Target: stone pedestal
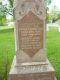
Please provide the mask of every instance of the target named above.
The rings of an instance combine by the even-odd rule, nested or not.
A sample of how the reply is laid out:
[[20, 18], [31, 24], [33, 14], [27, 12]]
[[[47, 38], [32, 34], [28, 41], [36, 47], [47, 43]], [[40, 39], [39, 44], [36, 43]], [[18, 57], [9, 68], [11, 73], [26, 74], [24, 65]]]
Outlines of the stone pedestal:
[[9, 80], [56, 80], [53, 67], [51, 65], [47, 59], [45, 63], [43, 63], [43, 62], [39, 64], [40, 63], [29, 64], [31, 63], [27, 64], [29, 63], [23, 64], [18, 65], [16, 62], [16, 58], [15, 56], [11, 67], [11, 69], [9, 75]]

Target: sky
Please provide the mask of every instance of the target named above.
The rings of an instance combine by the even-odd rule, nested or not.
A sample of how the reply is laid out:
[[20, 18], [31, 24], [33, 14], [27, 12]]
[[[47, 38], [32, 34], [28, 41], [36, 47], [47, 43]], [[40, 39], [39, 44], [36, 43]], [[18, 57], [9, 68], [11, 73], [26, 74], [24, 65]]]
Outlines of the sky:
[[52, 0], [51, 6], [52, 6], [56, 5], [59, 10], [60, 10], [60, 0]]
[[4, 5], [8, 3], [8, 0], [2, 0], [3, 5]]

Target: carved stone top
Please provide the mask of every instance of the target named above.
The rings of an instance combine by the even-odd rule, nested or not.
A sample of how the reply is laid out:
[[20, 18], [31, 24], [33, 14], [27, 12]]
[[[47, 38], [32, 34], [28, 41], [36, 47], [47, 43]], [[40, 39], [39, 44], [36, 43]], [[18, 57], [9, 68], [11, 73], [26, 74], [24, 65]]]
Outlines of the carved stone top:
[[44, 0], [15, 0], [14, 3], [14, 10], [15, 16], [15, 20], [18, 20], [25, 16], [29, 11], [31, 11], [37, 15], [40, 19], [45, 19], [45, 11]]

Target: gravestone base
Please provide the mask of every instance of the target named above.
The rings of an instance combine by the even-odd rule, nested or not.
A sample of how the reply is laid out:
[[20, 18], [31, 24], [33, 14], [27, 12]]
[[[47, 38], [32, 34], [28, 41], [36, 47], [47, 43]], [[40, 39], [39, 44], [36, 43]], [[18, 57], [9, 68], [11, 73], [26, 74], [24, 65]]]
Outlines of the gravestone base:
[[44, 65], [44, 63], [38, 64], [35, 65], [35, 62], [34, 65], [29, 65], [30, 64], [24, 65], [20, 64], [22, 65], [17, 65], [16, 61], [16, 57], [15, 56], [11, 67], [11, 69], [9, 75], [9, 76], [8, 80], [56, 80], [55, 77], [54, 70], [52, 66], [51, 65], [47, 59]]

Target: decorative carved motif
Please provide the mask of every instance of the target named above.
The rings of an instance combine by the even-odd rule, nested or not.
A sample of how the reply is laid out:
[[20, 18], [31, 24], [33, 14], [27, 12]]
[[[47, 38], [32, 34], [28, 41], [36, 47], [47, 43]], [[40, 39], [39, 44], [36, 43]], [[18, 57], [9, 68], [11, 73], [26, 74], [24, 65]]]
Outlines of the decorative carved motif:
[[44, 11], [41, 4], [42, 4], [42, 1], [40, 0], [36, 1], [38, 0], [22, 0], [20, 4], [19, 2], [17, 6], [16, 5], [15, 16], [17, 20], [18, 18], [18, 20], [24, 17], [26, 13], [27, 15], [27, 12], [31, 11], [34, 12], [38, 17], [39, 15], [40, 20], [42, 16], [43, 18], [44, 14], [43, 16]]

